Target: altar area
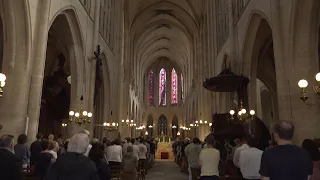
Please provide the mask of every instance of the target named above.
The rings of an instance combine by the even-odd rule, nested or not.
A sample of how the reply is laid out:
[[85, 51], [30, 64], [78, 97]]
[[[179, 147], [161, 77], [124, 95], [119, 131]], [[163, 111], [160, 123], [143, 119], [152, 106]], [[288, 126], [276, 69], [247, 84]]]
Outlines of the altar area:
[[157, 152], [156, 150], [155, 157], [157, 159], [169, 159], [173, 160], [174, 158], [173, 149], [172, 151], [172, 146], [171, 142], [159, 142], [158, 145]]

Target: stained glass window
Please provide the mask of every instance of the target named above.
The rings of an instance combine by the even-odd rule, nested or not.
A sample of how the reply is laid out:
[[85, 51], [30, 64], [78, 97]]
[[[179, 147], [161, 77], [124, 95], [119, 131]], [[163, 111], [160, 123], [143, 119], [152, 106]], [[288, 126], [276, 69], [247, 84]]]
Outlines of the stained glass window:
[[172, 87], [171, 98], [171, 104], [177, 104], [178, 102], [178, 79], [177, 74], [174, 68], [172, 70], [171, 89]]
[[165, 106], [166, 104], [166, 72], [164, 68], [163, 67], [160, 71], [159, 76], [159, 105]]
[[148, 103], [149, 105], [153, 105], [154, 103], [154, 75], [153, 71], [151, 71], [148, 76], [149, 87], [148, 90]]
[[184, 87], [183, 76], [181, 73], [181, 96], [183, 100], [184, 98]]

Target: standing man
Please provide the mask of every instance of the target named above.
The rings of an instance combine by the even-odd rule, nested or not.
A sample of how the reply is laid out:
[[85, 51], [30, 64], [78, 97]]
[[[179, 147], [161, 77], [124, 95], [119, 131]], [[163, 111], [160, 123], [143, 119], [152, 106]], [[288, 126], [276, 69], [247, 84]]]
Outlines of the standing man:
[[37, 140], [32, 143], [30, 147], [31, 156], [30, 159], [30, 163], [33, 167], [34, 166], [36, 161], [37, 161], [38, 156], [40, 155], [41, 149], [41, 141], [43, 137], [44, 136], [40, 133], [39, 132], [36, 136]]
[[294, 133], [294, 126], [291, 122], [287, 121], [282, 121], [279, 123], [274, 125], [273, 130], [274, 139], [278, 146], [273, 147], [273, 148], [266, 151], [262, 154], [261, 164], [259, 173], [261, 174], [261, 180], [308, 180], [313, 172], [313, 166], [311, 158], [307, 151], [297, 146], [292, 144], [292, 140]]
[[14, 143], [14, 137], [11, 135], [2, 135], [0, 139], [0, 179], [3, 180], [23, 180], [24, 178], [23, 174], [22, 173], [22, 161], [13, 153]]

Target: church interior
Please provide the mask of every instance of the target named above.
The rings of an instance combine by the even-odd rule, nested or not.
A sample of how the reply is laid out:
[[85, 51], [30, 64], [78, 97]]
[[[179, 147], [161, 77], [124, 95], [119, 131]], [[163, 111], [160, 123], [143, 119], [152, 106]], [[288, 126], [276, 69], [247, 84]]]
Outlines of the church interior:
[[[264, 150], [273, 139], [272, 126], [282, 120], [290, 121], [295, 127], [293, 143], [300, 145], [304, 139], [320, 139], [319, 105], [320, 95], [320, 1], [314, 0], [119, 0], [0, 0], [0, 135], [11, 134], [16, 138], [21, 134], [28, 135], [28, 145], [35, 140], [38, 133], [67, 139], [86, 128], [90, 133], [90, 138], [126, 141], [125, 138], [135, 138], [142, 137], [152, 139], [159, 143], [155, 158], [166, 166], [156, 165], [146, 179], [156, 180], [155, 174], [159, 173], [159, 179], [188, 179], [186, 174], [180, 173], [180, 169], [168, 161], [176, 159], [171, 144], [177, 140], [191, 139], [197, 136], [202, 142], [212, 132], [221, 143], [226, 138], [232, 140], [246, 134], [253, 134], [259, 140], [258, 147]], [[170, 173], [163, 174], [161, 168], [166, 167]]]

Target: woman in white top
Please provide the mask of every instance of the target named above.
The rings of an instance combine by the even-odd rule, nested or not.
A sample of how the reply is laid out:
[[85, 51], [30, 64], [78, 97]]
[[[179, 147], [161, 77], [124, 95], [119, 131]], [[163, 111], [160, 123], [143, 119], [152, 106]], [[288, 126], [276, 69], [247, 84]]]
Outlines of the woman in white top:
[[117, 165], [121, 164], [122, 160], [122, 146], [121, 148], [119, 140], [116, 140], [112, 142], [111, 147], [110, 145], [107, 149], [107, 159], [110, 165], [114, 164]]
[[220, 152], [216, 149], [214, 148], [215, 140], [214, 136], [213, 134], [209, 134], [206, 138], [207, 148], [205, 148], [200, 152], [199, 159], [199, 163], [201, 167], [201, 171], [200, 180], [219, 180], [219, 169], [218, 169], [220, 158]]

